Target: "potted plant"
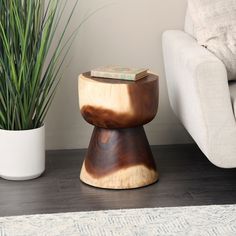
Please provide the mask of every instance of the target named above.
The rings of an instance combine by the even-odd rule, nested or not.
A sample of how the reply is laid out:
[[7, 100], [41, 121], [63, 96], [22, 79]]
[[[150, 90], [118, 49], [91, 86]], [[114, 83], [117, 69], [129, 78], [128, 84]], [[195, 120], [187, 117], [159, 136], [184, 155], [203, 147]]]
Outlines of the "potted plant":
[[[52, 43], [55, 39], [55, 34], [66, 6], [66, 1], [54, 0], [49, 0], [46, 5], [43, 0], [0, 0], [0, 177], [10, 180], [25, 180], [35, 178], [41, 175], [45, 169], [45, 154], [44, 121], [45, 117], [54, 97], [57, 85], [61, 77], [61, 68], [75, 35], [75, 31], [71, 34], [69, 38], [65, 39], [65, 34], [74, 11], [77, 1], [73, 9], [70, 13], [62, 30], [57, 37], [55, 47], [52, 48]], [[47, 58], [48, 63], [45, 62]]]

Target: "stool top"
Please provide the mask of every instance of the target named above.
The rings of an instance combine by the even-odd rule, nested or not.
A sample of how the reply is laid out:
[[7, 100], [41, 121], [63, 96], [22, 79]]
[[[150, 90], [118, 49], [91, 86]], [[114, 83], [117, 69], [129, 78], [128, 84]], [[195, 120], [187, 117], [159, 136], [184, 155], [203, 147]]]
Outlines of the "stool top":
[[86, 121], [96, 126], [104, 128], [126, 128], [138, 126], [148, 123], [154, 118], [157, 112], [158, 104], [158, 75], [150, 74], [145, 78], [135, 81], [129, 81], [92, 77], [89, 72], [79, 75], [79, 100], [81, 113]]
[[115, 79], [104, 78], [96, 77], [92, 77], [90, 72], [87, 72], [82, 74], [84, 77], [95, 82], [106, 83], [111, 84], [115, 84], [119, 85], [122, 84], [131, 85], [135, 83], [140, 85], [145, 83], [149, 83], [155, 80], [158, 80], [158, 76], [153, 74], [150, 74], [149, 72], [148, 76], [145, 77], [136, 81], [123, 80]]

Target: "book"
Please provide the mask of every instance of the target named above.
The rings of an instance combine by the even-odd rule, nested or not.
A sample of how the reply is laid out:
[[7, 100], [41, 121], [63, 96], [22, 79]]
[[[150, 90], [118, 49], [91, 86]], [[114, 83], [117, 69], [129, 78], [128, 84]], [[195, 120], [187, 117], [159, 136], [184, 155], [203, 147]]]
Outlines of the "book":
[[148, 69], [129, 68], [118, 66], [105, 66], [92, 70], [91, 72], [91, 76], [94, 77], [99, 77], [113, 79], [124, 80], [135, 81], [143, 78], [147, 76], [148, 74]]

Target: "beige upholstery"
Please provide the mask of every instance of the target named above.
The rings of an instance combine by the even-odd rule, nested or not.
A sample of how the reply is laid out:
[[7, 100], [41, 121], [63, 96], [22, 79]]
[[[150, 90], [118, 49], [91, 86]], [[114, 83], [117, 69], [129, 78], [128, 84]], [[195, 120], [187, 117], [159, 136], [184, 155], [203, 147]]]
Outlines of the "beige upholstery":
[[[236, 124], [234, 115], [236, 110], [236, 84], [230, 84], [230, 90], [229, 87], [226, 69], [224, 65], [219, 59], [206, 49], [199, 45], [194, 38], [191, 29], [191, 22], [186, 22], [185, 29], [188, 33], [176, 30], [172, 30], [164, 32], [163, 37], [163, 50], [165, 69], [170, 102], [173, 110], [184, 126], [210, 161], [218, 167], [227, 168], [236, 168]], [[186, 20], [189, 19], [187, 15]], [[234, 105], [234, 111], [232, 108]]]
[[236, 80], [236, 0], [188, 0], [188, 13], [191, 17], [185, 21], [187, 25], [191, 18], [191, 24], [193, 23], [194, 32], [196, 36], [197, 41], [199, 45], [203, 45], [210, 51], [220, 59], [225, 65], [227, 70], [228, 80]]

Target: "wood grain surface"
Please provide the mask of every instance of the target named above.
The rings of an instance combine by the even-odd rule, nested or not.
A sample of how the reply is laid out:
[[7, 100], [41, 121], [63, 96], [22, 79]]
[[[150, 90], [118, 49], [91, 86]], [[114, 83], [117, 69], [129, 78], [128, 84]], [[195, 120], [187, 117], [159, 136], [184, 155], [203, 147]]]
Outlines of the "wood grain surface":
[[143, 127], [139, 127], [123, 129], [107, 129], [95, 127], [92, 136], [90, 143], [80, 175], [82, 181], [88, 184], [98, 187], [120, 189], [135, 188], [150, 184], [158, 180], [158, 176], [155, 164], [149, 144], [144, 131]]
[[135, 82], [116, 80], [96, 78], [91, 77], [89, 73], [86, 73], [79, 76], [79, 99], [81, 114], [87, 122], [96, 126], [104, 128], [127, 128], [139, 126], [150, 122], [156, 115], [158, 107], [158, 76], [151, 74], [144, 78]]

